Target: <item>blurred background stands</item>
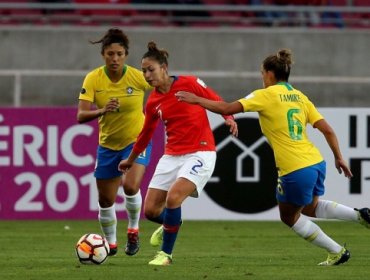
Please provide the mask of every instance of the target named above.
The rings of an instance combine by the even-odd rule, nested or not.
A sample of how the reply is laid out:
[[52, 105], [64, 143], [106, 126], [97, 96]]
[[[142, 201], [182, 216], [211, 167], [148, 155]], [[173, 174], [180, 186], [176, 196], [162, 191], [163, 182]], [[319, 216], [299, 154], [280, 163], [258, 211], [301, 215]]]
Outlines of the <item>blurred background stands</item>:
[[26, 1], [18, 0], [8, 1], [0, 0], [0, 24], [64, 25], [89, 25], [93, 26], [100, 25], [133, 26], [175, 26], [216, 27], [224, 26], [241, 27], [276, 26], [332, 28], [370, 28], [370, 0], [295, 0], [291, 1], [285, 0], [164, 0], [157, 1], [131, 0], [50, 0]]

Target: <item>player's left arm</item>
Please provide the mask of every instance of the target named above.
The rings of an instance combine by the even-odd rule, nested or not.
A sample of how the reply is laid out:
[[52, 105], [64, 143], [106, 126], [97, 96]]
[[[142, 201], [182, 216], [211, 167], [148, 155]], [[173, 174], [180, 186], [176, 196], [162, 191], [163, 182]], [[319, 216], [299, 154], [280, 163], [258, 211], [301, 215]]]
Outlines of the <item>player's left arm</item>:
[[345, 176], [349, 178], [353, 176], [351, 171], [347, 164], [343, 158], [339, 147], [339, 143], [336, 134], [332, 128], [327, 122], [325, 119], [320, 119], [314, 123], [313, 127], [319, 129], [319, 130], [324, 136], [328, 144], [331, 149], [334, 156], [335, 161], [335, 165], [341, 175], [342, 171], [343, 172]]

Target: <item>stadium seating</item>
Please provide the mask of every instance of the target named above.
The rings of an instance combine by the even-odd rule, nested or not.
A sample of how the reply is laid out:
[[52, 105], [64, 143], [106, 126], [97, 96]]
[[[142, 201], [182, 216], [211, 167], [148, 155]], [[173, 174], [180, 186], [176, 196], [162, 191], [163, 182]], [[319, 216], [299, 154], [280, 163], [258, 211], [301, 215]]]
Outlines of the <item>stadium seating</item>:
[[[21, 19], [21, 22], [28, 24], [33, 24], [42, 23], [41, 20], [42, 10], [36, 9], [32, 9], [22, 8], [22, 9], [14, 7], [15, 8], [5, 8], [0, 10], [0, 24], [16, 24], [20, 23], [20, 21], [16, 19]], [[10, 2], [16, 5], [18, 3], [28, 3], [37, 2], [37, 1], [15, 0], [10, 1], [0, 0], [0, 3], [5, 2], [9, 3]]]
[[[66, 3], [85, 4], [97, 4], [105, 8], [90, 8], [57, 10], [53, 9], [34, 8], [17, 8], [17, 3], [42, 3], [42, 0], [0, 0], [2, 2], [12, 3], [15, 5], [0, 9], [0, 24], [27, 24], [36, 25], [40, 24], [71, 25], [90, 25], [145, 26], [180, 26], [203, 27], [214, 27], [227, 26], [240, 28], [262, 26], [304, 26], [310, 28], [370, 28], [370, 12], [319, 12], [315, 13], [301, 12], [292, 12], [281, 18], [278, 13], [255, 12], [247, 10], [229, 10], [223, 9], [217, 10], [211, 9], [198, 11], [168, 10], [116, 9], [113, 4], [134, 4], [138, 3], [147, 4], [149, 8], [155, 4], [151, 1], [119, 0], [66, 0]], [[291, 1], [283, 0], [260, 0], [258, 5], [272, 4], [287, 5], [321, 5], [333, 7], [349, 7], [348, 0], [295, 0]], [[196, 3], [208, 6], [221, 5], [257, 5], [258, 1], [246, 0], [200, 0], [195, 2], [191, 1], [186, 2], [192, 4]], [[370, 7], [370, 0], [352, 0], [353, 7]], [[177, 1], [156, 1], [157, 4], [162, 3], [173, 4]], [[63, 3], [62, 0], [56, 0], [56, 3]], [[187, 1], [178, 1], [183, 4]]]

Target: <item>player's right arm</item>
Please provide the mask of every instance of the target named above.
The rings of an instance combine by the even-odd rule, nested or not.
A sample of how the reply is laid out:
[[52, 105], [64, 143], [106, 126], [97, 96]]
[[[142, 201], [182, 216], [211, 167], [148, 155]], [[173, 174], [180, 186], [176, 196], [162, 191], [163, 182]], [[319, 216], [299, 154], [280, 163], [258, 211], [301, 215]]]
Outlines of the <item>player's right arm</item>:
[[217, 101], [211, 100], [201, 97], [189, 92], [180, 91], [175, 94], [177, 97], [179, 101], [183, 101], [191, 104], [195, 104], [199, 105], [212, 112], [224, 115], [230, 115], [242, 112], [244, 112], [243, 106], [240, 102], [236, 101], [230, 103], [223, 101]]
[[107, 113], [108, 112], [115, 112], [119, 106], [118, 100], [116, 99], [110, 99], [107, 103], [103, 108], [93, 108], [93, 103], [89, 101], [85, 100], [79, 100], [77, 117], [77, 121], [80, 123], [84, 123], [90, 121], [99, 117]]
[[117, 107], [119, 107], [118, 99], [111, 99], [106, 103], [104, 107], [100, 108], [96, 108], [94, 104], [96, 102], [95, 98], [96, 80], [97, 80], [96, 75], [96, 69], [86, 75], [83, 84], [82, 88], [80, 92], [77, 116], [77, 122], [82, 123], [88, 122], [102, 116], [108, 112], [112, 112], [116, 111]]
[[92, 120], [97, 118], [101, 116], [105, 113], [104, 108], [93, 110], [92, 111], [92, 106], [93, 104], [89, 101], [83, 100], [79, 100], [77, 116], [77, 121], [80, 123], [84, 123]]

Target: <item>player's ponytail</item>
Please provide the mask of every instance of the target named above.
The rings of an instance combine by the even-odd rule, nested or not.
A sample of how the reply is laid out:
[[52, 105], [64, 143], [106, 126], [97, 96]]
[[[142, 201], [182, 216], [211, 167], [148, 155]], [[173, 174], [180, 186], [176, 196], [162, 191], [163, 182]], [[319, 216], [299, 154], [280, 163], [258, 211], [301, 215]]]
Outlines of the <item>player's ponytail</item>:
[[148, 51], [143, 55], [142, 59], [146, 58], [150, 58], [157, 61], [158, 63], [162, 65], [163, 64], [168, 65], [168, 59], [169, 55], [167, 51], [164, 49], [159, 49], [154, 41], [150, 41], [149, 43], [148, 41], [147, 47]]
[[104, 50], [110, 45], [114, 43], [117, 43], [121, 45], [125, 50], [126, 57], [128, 55], [129, 45], [129, 40], [126, 34], [121, 30], [117, 28], [110, 28], [106, 33], [101, 39], [94, 41], [90, 40], [89, 42], [92, 44], [96, 44], [101, 43], [101, 54], [104, 54]]
[[290, 74], [291, 66], [293, 63], [291, 50], [287, 49], [280, 49], [277, 53], [269, 56], [263, 61], [263, 68], [267, 71], [272, 71], [274, 74], [277, 81], [288, 81]]

